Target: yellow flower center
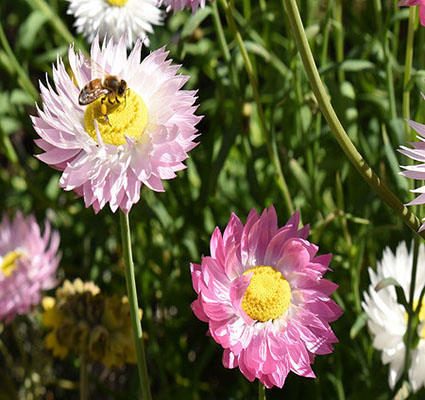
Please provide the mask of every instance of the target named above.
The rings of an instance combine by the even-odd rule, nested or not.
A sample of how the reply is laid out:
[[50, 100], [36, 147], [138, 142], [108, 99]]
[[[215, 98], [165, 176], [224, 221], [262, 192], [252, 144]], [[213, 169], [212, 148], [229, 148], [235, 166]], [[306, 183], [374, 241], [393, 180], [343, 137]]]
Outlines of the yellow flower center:
[[102, 97], [87, 106], [84, 116], [84, 123], [86, 131], [97, 142], [95, 126], [95, 119], [97, 122], [99, 131], [103, 141], [108, 144], [119, 145], [126, 144], [125, 136], [133, 137], [137, 141], [141, 138], [146, 128], [148, 121], [148, 110], [142, 98], [131, 89], [125, 97], [120, 97], [118, 101], [114, 101], [111, 105], [108, 99], [103, 100], [103, 103], [106, 107], [106, 119], [102, 112]]
[[129, 0], [107, 0], [107, 1], [110, 5], [120, 7], [120, 6], [124, 6], [128, 1]]
[[[424, 301], [422, 301], [418, 316], [419, 320], [419, 323], [421, 323], [425, 321], [425, 308]], [[420, 337], [423, 339], [425, 339], [425, 324], [420, 333]], [[417, 308], [418, 306], [418, 300], [414, 300], [413, 304], [413, 308], [414, 312]], [[407, 323], [408, 316], [406, 311], [405, 316], [406, 321]]]
[[1, 256], [0, 259], [1, 263], [0, 267], [0, 271], [6, 276], [10, 276], [12, 272], [16, 269], [16, 262], [21, 256], [22, 258], [22, 253], [16, 250], [8, 253], [1, 259]]
[[244, 275], [253, 272], [250, 283], [245, 292], [242, 302], [242, 308], [252, 319], [264, 322], [270, 319], [276, 319], [285, 314], [290, 304], [291, 290], [290, 285], [281, 272], [269, 266], [256, 266], [246, 271]]

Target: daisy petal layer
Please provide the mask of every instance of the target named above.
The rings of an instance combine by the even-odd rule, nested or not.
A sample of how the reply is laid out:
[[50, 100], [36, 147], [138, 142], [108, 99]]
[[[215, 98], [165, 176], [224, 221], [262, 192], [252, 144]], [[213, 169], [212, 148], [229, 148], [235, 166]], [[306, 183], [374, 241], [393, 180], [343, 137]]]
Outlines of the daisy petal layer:
[[19, 256], [10, 274], [6, 274], [0, 270], [0, 320], [12, 321], [19, 314], [24, 314], [30, 311], [32, 307], [40, 303], [42, 296], [42, 290], [50, 289], [56, 285], [56, 272], [59, 261], [58, 251], [59, 243], [59, 235], [57, 231], [52, 232], [49, 223], [45, 222], [45, 230], [43, 235], [33, 215], [24, 218], [19, 212], [13, 221], [4, 214], [0, 226], [0, 265], [7, 255], [16, 252]]
[[[165, 4], [167, 7], [167, 12], [169, 12], [173, 8], [174, 12], [187, 8], [187, 9], [191, 9], [194, 14], [197, 11], [198, 7], [204, 8], [206, 3], [206, 0], [162, 0], [160, 4]], [[212, 1], [214, 0], [209, 0]]]
[[[341, 309], [329, 296], [338, 286], [323, 278], [323, 274], [327, 271], [331, 256], [316, 256], [318, 248], [306, 240], [308, 233], [308, 227], [298, 230], [299, 214], [295, 213], [283, 228], [278, 227], [276, 212], [273, 205], [260, 216], [252, 209], [244, 226], [234, 213], [222, 235], [217, 227], [211, 238], [210, 244], [211, 256], [203, 257], [201, 265], [191, 264], [193, 286], [198, 296], [192, 304], [193, 310], [198, 318], [209, 324], [209, 334], [224, 348], [223, 363], [226, 368], [238, 368], [250, 382], [257, 378], [268, 388], [275, 386], [282, 387], [290, 370], [304, 377], [315, 377], [311, 365], [316, 354], [329, 354], [337, 340], [328, 323], [335, 320], [341, 315]], [[290, 304], [286, 312], [278, 318], [262, 322], [252, 319], [241, 307], [242, 300], [251, 279], [252, 273], [244, 274], [249, 268], [266, 265], [280, 272], [288, 281], [291, 291]]]
[[[385, 278], [393, 278], [400, 284], [406, 297], [409, 298], [411, 273], [413, 264], [413, 251], [408, 250], [405, 242], [400, 242], [394, 255], [388, 247], [384, 249], [382, 260], [378, 262], [376, 271], [369, 267], [370, 285], [368, 291], [364, 293], [364, 299], [362, 306], [368, 316], [368, 327], [373, 337], [373, 346], [382, 352], [381, 357], [383, 364], [389, 364], [389, 375], [388, 380], [390, 388], [393, 389], [403, 373], [405, 356], [404, 336], [407, 328], [407, 320], [405, 308], [397, 302], [397, 295], [393, 286], [386, 287], [377, 292], [374, 287]], [[425, 376], [423, 365], [425, 358], [425, 338], [421, 336], [425, 321], [421, 321], [417, 331], [420, 338], [417, 348], [413, 350], [411, 356], [412, 362], [409, 368], [409, 380], [415, 392], [425, 384]], [[421, 268], [418, 270], [414, 293], [414, 299], [418, 300], [422, 289], [425, 284], [425, 270]], [[425, 262], [425, 246], [421, 244], [419, 250], [418, 265], [423, 266]]]
[[[416, 122], [411, 120], [406, 120], [409, 125], [421, 136], [417, 137], [421, 140], [418, 142], [413, 142], [409, 143], [413, 148], [402, 146], [397, 150], [403, 155], [421, 163], [416, 165], [400, 166], [404, 169], [400, 174], [406, 177], [417, 180], [424, 180], [425, 178], [425, 125]], [[405, 205], [419, 205], [425, 203], [425, 185], [410, 191], [421, 194], [418, 197]], [[423, 223], [419, 229], [420, 232], [425, 229], [425, 223]], [[424, 218], [421, 222], [425, 222]]]
[[168, 53], [164, 48], [154, 51], [141, 61], [141, 40], [137, 41], [135, 46], [127, 58], [124, 36], [116, 44], [111, 40], [100, 48], [97, 38], [92, 44], [91, 58], [106, 71], [126, 81], [129, 88], [141, 97], [147, 108], [148, 120], [146, 129], [140, 132], [139, 141], [126, 135], [126, 143], [117, 146], [103, 142], [98, 133], [96, 141], [85, 131], [84, 116], [86, 106], [79, 105], [78, 100], [80, 90], [90, 81], [99, 77], [86, 64], [82, 54], [75, 54], [73, 48], [69, 48], [69, 61], [77, 86], [68, 74], [60, 57], [53, 71], [55, 91], [47, 81], [47, 87], [40, 83], [43, 110], [38, 109], [38, 117], [32, 117], [33, 126], [40, 137], [35, 143], [45, 152], [36, 157], [62, 172], [59, 185], [67, 191], [73, 190], [77, 195], [83, 197], [86, 207], [93, 206], [96, 213], [108, 203], [113, 213], [119, 208], [127, 213], [139, 199], [142, 184], [155, 191], [164, 191], [162, 180], [175, 178], [175, 172], [185, 168], [183, 161], [188, 157], [187, 153], [197, 145], [193, 140], [198, 136], [195, 126], [202, 117], [193, 115], [197, 108], [194, 104], [196, 99], [196, 91], [181, 90], [189, 77], [177, 74], [179, 67], [171, 64], [171, 60], [166, 60]]
[[75, 16], [76, 20], [74, 24], [77, 33], [82, 33], [91, 44], [98, 34], [102, 40], [111, 38], [118, 40], [124, 35], [126, 35], [127, 47], [131, 47], [140, 36], [143, 40], [145, 45], [149, 45], [149, 40], [147, 34], [153, 34], [153, 25], [163, 25], [163, 13], [159, 8], [158, 0], [129, 0], [120, 6], [115, 6], [106, 0], [66, 0], [69, 2], [68, 13]]

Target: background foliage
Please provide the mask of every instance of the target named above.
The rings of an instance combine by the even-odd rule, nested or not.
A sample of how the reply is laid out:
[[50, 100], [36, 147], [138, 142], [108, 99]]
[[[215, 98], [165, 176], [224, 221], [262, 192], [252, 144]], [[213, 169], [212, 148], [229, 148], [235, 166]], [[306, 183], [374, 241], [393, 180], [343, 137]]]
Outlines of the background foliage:
[[[191, 286], [189, 262], [199, 262], [202, 254], [209, 255], [208, 240], [215, 226], [224, 227], [233, 211], [244, 221], [252, 207], [260, 211], [274, 203], [281, 226], [289, 218], [261, 132], [252, 92], [240, 52], [217, 3], [211, 3], [194, 15], [187, 11], [168, 16], [165, 25], [151, 34], [151, 50], [166, 45], [172, 57], [191, 78], [186, 88], [199, 88], [200, 143], [186, 163], [188, 167], [177, 179], [165, 183], [166, 193], [155, 193], [143, 188], [141, 200], [131, 211], [132, 235], [140, 304], [144, 310], [144, 328], [154, 399], [256, 399], [257, 385], [249, 383], [237, 370], [225, 370], [221, 363], [222, 349], [205, 335], [208, 326], [195, 318], [189, 306], [196, 296]], [[314, 381], [290, 374], [283, 389], [267, 391], [268, 398], [385, 399], [392, 396], [387, 383], [388, 368], [380, 362], [380, 354], [373, 350], [361, 308], [362, 292], [368, 285], [367, 266], [375, 266], [385, 246], [395, 247], [400, 240], [412, 241], [412, 234], [376, 196], [346, 160], [320, 114], [307, 80], [280, 0], [237, 1], [235, 16], [259, 78], [260, 96], [295, 207], [300, 210], [303, 222], [312, 224], [311, 240], [319, 245], [321, 254], [333, 252], [332, 269], [327, 277], [340, 285], [335, 298], [345, 313], [333, 326], [340, 341], [332, 355], [317, 358], [314, 367], [317, 377]], [[58, 187], [59, 173], [32, 157], [39, 152], [32, 139], [37, 138], [28, 115], [35, 114], [34, 101], [41, 102], [31, 85], [51, 74], [51, 65], [58, 55], [65, 58], [72, 37], [73, 18], [66, 14], [67, 3], [61, 0], [1, 1], [0, 6], [1, 35], [0, 62], [0, 209], [12, 215], [20, 208], [26, 213], [35, 212], [40, 222], [46, 218], [60, 231], [62, 258], [59, 278], [94, 280], [106, 293], [126, 294], [122, 268], [118, 218], [105, 207], [98, 215]], [[399, 9], [394, 1], [301, 0], [299, 6], [315, 58], [337, 112], [350, 137], [372, 167], [404, 203], [409, 201], [408, 182], [398, 175], [398, 163], [407, 163], [394, 149], [406, 142], [401, 107], [408, 9]], [[78, 361], [70, 357], [63, 361], [54, 360], [44, 347], [40, 316], [36, 313], [1, 328], [0, 399], [35, 398], [77, 399]], [[109, 371], [93, 363], [90, 374], [92, 399], [122, 399], [137, 398], [137, 367]], [[418, 28], [415, 40], [411, 104], [411, 117], [422, 122], [425, 115], [420, 92], [425, 90], [425, 28]], [[229, 60], [221, 52], [216, 27], [221, 20], [230, 53]], [[76, 45], [88, 49], [81, 36]], [[396, 94], [392, 105], [391, 90]]]

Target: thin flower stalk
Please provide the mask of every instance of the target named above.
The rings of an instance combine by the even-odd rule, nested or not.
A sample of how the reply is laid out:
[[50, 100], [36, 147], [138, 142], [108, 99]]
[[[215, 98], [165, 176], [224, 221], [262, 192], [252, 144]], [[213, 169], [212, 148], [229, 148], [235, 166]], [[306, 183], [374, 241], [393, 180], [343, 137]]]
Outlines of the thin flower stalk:
[[14, 68], [16, 73], [18, 77], [18, 82], [23, 89], [30, 95], [32, 96], [34, 100], [38, 100], [39, 97], [38, 92], [27, 74], [22, 67], [21, 64], [17, 59], [8, 41], [0, 21], [0, 42], [5, 51], [12, 68]]
[[[342, 17], [342, 0], [335, 0], [334, 7], [333, 6], [334, 12], [334, 17], [336, 21], [335, 34], [335, 39], [336, 61], [339, 63], [343, 62], [344, 58], [344, 31]], [[339, 82], [341, 85], [345, 80], [345, 75], [343, 69], [338, 69], [337, 73]]]
[[260, 380], [258, 382], [258, 392], [259, 394], [258, 399], [261, 400], [266, 400], [266, 398], [265, 387], [263, 383], [262, 384]]
[[129, 220], [128, 214], [125, 213], [120, 210], [120, 219], [122, 240], [125, 268], [125, 273], [128, 297], [129, 301], [134, 340], [135, 342], [138, 367], [139, 376], [143, 398], [145, 400], [152, 400], [149, 384], [149, 380], [144, 346], [143, 341], [143, 333], [140, 319], [134, 270], [134, 265], [132, 255], [131, 238]]
[[80, 400], [87, 400], [89, 399], [88, 392], [89, 394], [88, 387], [88, 383], [87, 362], [86, 357], [83, 353], [80, 356]]
[[[364, 179], [388, 206], [396, 212], [402, 219], [406, 225], [410, 227], [413, 231], [417, 232], [420, 226], [419, 220], [414, 213], [407, 209], [393, 192], [378, 177], [367, 163], [351, 141], [339, 120], [331, 104], [328, 96], [318, 73], [302, 22], [297, 5], [296, 0], [282, 0], [282, 5], [286, 10], [297, 44], [305, 70], [307, 76], [320, 108], [329, 126], [340, 146], [350, 161]], [[421, 232], [420, 235], [425, 239], [425, 234]]]
[[[415, 33], [416, 13], [416, 7], [411, 7], [409, 11], [408, 28], [406, 49], [405, 58], [404, 78], [403, 83], [403, 96], [402, 101], [403, 117], [405, 120], [410, 118], [410, 89], [409, 82], [411, 78], [412, 67], [414, 38]], [[412, 138], [410, 135], [410, 128], [407, 122], [405, 122], [406, 138], [407, 141], [412, 140]]]
[[273, 140], [272, 136], [268, 130], [258, 88], [258, 80], [242, 38], [232, 14], [232, 8], [226, 0], [220, 0], [220, 3], [225, 13], [228, 25], [237, 43], [244, 61], [246, 71], [253, 91], [254, 99], [256, 104], [259, 117], [261, 130], [266, 144], [269, 155], [276, 169], [278, 177], [278, 184], [283, 196], [286, 208], [289, 214], [294, 214], [294, 209], [288, 187], [283, 173], [278, 154], [276, 144]]
[[[414, 316], [414, 299], [416, 283], [419, 249], [419, 238], [415, 237], [414, 244], [413, 259], [413, 263], [411, 277], [411, 281], [407, 314], [406, 344], [406, 348], [404, 364], [404, 377], [408, 379], [409, 368], [411, 363], [411, 350], [413, 338], [413, 334], [412, 327]], [[419, 303], [418, 308], [421, 308], [421, 303]]]
[[389, 45], [389, 38], [388, 31], [383, 23], [382, 16], [383, 13], [381, 0], [374, 0], [374, 4], [375, 16], [377, 23], [377, 29], [379, 34], [383, 49], [385, 65], [386, 79], [389, 103], [389, 109], [390, 119], [396, 119], [397, 117], [393, 76], [392, 67], [389, 56], [390, 52]]

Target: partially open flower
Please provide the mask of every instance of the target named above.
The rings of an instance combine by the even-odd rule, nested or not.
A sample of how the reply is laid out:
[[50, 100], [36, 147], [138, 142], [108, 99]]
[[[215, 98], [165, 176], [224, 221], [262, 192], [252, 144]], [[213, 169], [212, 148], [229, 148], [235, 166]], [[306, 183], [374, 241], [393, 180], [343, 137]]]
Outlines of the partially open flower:
[[[399, 152], [415, 161], [419, 161], [421, 164], [414, 165], [400, 166], [405, 170], [399, 173], [406, 177], [414, 179], [422, 183], [425, 178], [425, 129], [425, 125], [408, 119], [407, 122], [413, 130], [414, 129], [419, 135], [418, 138], [420, 142], [413, 142], [409, 143], [413, 148], [402, 146], [398, 149]], [[424, 185], [415, 189], [411, 190], [411, 192], [420, 194], [416, 198], [406, 205], [419, 205], [425, 203], [425, 187]], [[425, 219], [422, 219], [422, 224], [419, 229], [419, 233], [425, 229]], [[425, 98], [425, 94], [421, 96]]]
[[56, 272], [59, 261], [58, 251], [59, 243], [59, 234], [55, 231], [51, 232], [50, 224], [46, 222], [43, 236], [33, 214], [24, 218], [19, 212], [12, 222], [5, 214], [0, 224], [0, 320], [5, 319], [7, 323], [14, 319], [17, 314], [23, 314], [29, 312], [32, 307], [40, 303], [42, 296], [42, 290], [50, 289], [56, 285]]
[[115, 366], [119, 367], [126, 363], [137, 363], [131, 327], [130, 312], [127, 297], [119, 298], [115, 296], [107, 296], [101, 293], [98, 287], [91, 282], [84, 283], [79, 278], [72, 283], [66, 280], [62, 287], [57, 289], [56, 298], [48, 297], [43, 298], [43, 324], [53, 330], [46, 336], [46, 347], [51, 349], [55, 357], [63, 358], [71, 351], [78, 355], [85, 354], [91, 359], [101, 361], [109, 368]]
[[337, 285], [323, 278], [331, 259], [331, 255], [315, 256], [319, 248], [306, 240], [309, 233], [308, 226], [298, 231], [299, 216], [296, 212], [283, 228], [278, 228], [276, 211], [272, 207], [260, 216], [252, 209], [244, 227], [236, 214], [232, 215], [223, 235], [217, 227], [213, 234], [210, 243], [211, 256], [202, 258], [202, 264], [191, 264], [193, 286], [199, 297], [191, 305], [197, 317], [209, 324], [209, 332], [215, 341], [224, 348], [223, 361], [224, 366], [230, 368], [238, 367], [245, 377], [251, 381], [257, 378], [269, 388], [275, 386], [282, 387], [290, 370], [304, 377], [315, 377], [311, 365], [316, 354], [330, 354], [337, 339], [328, 324], [341, 316], [341, 308], [328, 296], [336, 290]]
[[131, 47], [140, 36], [145, 45], [149, 45], [148, 33], [153, 33], [153, 25], [162, 25], [163, 21], [163, 12], [159, 9], [158, 0], [66, 0], [69, 2], [68, 13], [73, 15], [76, 19], [74, 25], [78, 33], [82, 33], [91, 44], [98, 33], [102, 40], [112, 38], [117, 40], [125, 34], [127, 41], [127, 47]]
[[56, 91], [48, 83], [47, 88], [41, 84], [41, 95], [44, 106], [43, 111], [38, 109], [39, 117], [32, 117], [34, 128], [41, 138], [35, 141], [44, 151], [38, 158], [57, 169], [63, 171], [59, 185], [66, 190], [72, 190], [84, 198], [86, 207], [92, 206], [97, 213], [107, 202], [114, 213], [119, 208], [126, 213], [139, 200], [142, 183], [154, 191], [164, 191], [162, 180], [176, 177], [175, 172], [185, 168], [183, 161], [188, 157], [187, 153], [198, 144], [193, 141], [198, 136], [195, 126], [201, 118], [193, 114], [198, 107], [194, 105], [196, 92], [181, 89], [189, 77], [177, 74], [179, 66], [171, 65], [171, 60], [166, 60], [168, 53], [162, 48], [153, 52], [141, 62], [141, 44], [139, 40], [127, 58], [125, 39], [123, 36], [118, 43], [104, 42], [101, 50], [97, 39], [93, 42], [90, 61], [81, 54], [76, 55], [72, 47], [69, 51], [69, 62], [78, 87], [67, 73], [63, 61], [59, 59], [53, 73]]

